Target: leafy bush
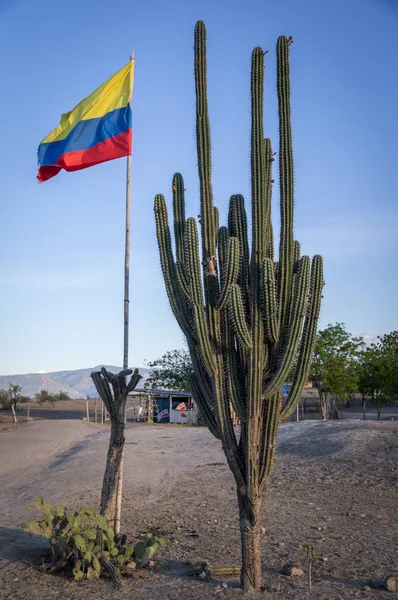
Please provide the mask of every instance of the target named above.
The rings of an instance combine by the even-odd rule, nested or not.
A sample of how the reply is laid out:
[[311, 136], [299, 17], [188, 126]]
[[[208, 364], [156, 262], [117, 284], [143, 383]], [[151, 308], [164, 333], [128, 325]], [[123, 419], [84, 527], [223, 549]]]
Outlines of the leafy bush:
[[6, 390], [0, 390], [0, 402], [4, 410], [10, 410], [11, 408], [12, 401], [9, 392]]
[[22, 522], [22, 527], [32, 534], [43, 535], [49, 540], [52, 560], [49, 570], [53, 572], [71, 568], [75, 580], [92, 579], [97, 577], [106, 572], [110, 573], [113, 578], [117, 579], [119, 572], [147, 566], [150, 559], [159, 548], [165, 546], [167, 542], [166, 538], [155, 539], [150, 533], [134, 547], [126, 545], [126, 535], [120, 534], [115, 535], [113, 529], [109, 527], [105, 518], [97, 514], [93, 508], [86, 509], [82, 507], [77, 511], [69, 511], [60, 504], [53, 506], [44, 502], [43, 497], [39, 496], [34, 505], [27, 506], [29, 510], [41, 509], [44, 517], [28, 524]]
[[32, 399], [27, 395], [21, 395], [19, 399], [19, 402], [22, 403], [26, 404]]

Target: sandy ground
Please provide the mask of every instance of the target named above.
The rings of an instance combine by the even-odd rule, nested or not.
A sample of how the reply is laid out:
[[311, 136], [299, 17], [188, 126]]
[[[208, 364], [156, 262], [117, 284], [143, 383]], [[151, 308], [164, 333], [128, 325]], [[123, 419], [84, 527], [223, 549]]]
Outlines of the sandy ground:
[[[60, 502], [72, 508], [81, 505], [98, 507], [108, 440], [108, 427], [75, 420], [37, 420], [0, 432], [0, 597], [24, 600], [55, 599], [66, 600], [151, 599], [199, 600], [211, 598], [243, 598], [237, 581], [227, 581], [228, 588], [218, 589], [219, 582], [202, 583], [190, 576], [188, 562], [207, 560], [216, 564], [240, 563], [240, 550], [234, 481], [227, 467], [219, 444], [205, 428], [135, 425], [128, 428], [126, 438], [125, 477], [122, 528], [133, 541], [140, 533], [148, 531], [168, 536], [169, 543], [159, 556], [156, 571], [149, 579], [141, 581], [124, 580], [122, 589], [115, 589], [109, 581], [75, 583], [64, 577], [45, 574], [40, 569], [40, 560], [47, 544], [40, 538], [31, 538], [19, 528], [20, 523], [30, 517], [25, 508], [39, 493], [50, 503]], [[325, 423], [312, 421], [281, 425], [276, 466], [264, 511], [263, 562], [264, 591], [250, 594], [250, 598], [340, 599], [362, 597], [385, 599], [394, 597], [386, 591], [365, 589], [367, 579], [398, 575], [398, 467], [397, 422], [347, 421]], [[313, 590], [309, 594], [306, 578], [293, 579], [280, 574], [281, 566], [290, 561], [305, 567], [299, 546], [304, 542], [312, 543], [321, 560], [314, 570]]]

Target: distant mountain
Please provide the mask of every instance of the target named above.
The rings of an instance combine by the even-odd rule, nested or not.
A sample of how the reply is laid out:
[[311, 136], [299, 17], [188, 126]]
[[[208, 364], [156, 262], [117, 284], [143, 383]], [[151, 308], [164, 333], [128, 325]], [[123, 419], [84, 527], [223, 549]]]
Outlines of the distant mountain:
[[[97, 393], [90, 376], [93, 370], [98, 370], [103, 366], [108, 370], [114, 373], [121, 371], [120, 367], [104, 365], [99, 365], [92, 368], [64, 371], [41, 373], [36, 373], [9, 375], [0, 376], [0, 389], [8, 389], [10, 383], [16, 384], [22, 387], [22, 394], [32, 396], [44, 389], [52, 393], [57, 393], [61, 391], [67, 392], [71, 398], [75, 399], [80, 398], [86, 398], [86, 396], [95, 397]], [[138, 369], [143, 378], [139, 384], [141, 388], [149, 375], [151, 369], [143, 368]]]

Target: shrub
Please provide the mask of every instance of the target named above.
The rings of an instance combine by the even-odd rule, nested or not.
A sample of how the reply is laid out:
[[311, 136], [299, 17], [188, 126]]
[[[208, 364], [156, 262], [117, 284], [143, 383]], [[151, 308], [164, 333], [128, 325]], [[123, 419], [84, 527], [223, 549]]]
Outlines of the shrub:
[[24, 404], [28, 403], [31, 399], [30, 397], [26, 395], [22, 395], [21, 397], [20, 395], [19, 401], [20, 403], [24, 403]]
[[155, 539], [150, 533], [133, 547], [126, 545], [126, 535], [114, 533], [103, 516], [97, 514], [94, 509], [81, 507], [78, 511], [70, 511], [60, 504], [53, 506], [44, 502], [43, 497], [39, 496], [34, 505], [28, 506], [28, 510], [32, 511], [36, 509], [42, 510], [43, 517], [28, 524], [22, 522], [22, 527], [32, 534], [44, 535], [49, 541], [52, 559], [49, 571], [54, 572], [71, 569], [75, 580], [92, 579], [98, 577], [107, 571], [116, 581], [119, 573], [129, 569], [142, 568], [148, 565], [150, 559], [159, 548], [165, 546], [167, 542], [166, 538]]
[[9, 392], [6, 390], [0, 390], [0, 402], [4, 410], [10, 410], [12, 401]]

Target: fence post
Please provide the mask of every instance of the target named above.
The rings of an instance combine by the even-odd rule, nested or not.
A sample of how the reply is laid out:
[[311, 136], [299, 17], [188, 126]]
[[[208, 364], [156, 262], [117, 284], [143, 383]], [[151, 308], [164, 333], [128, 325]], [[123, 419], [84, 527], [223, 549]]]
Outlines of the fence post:
[[86, 419], [88, 423], [89, 421], [89, 400], [86, 400]]

